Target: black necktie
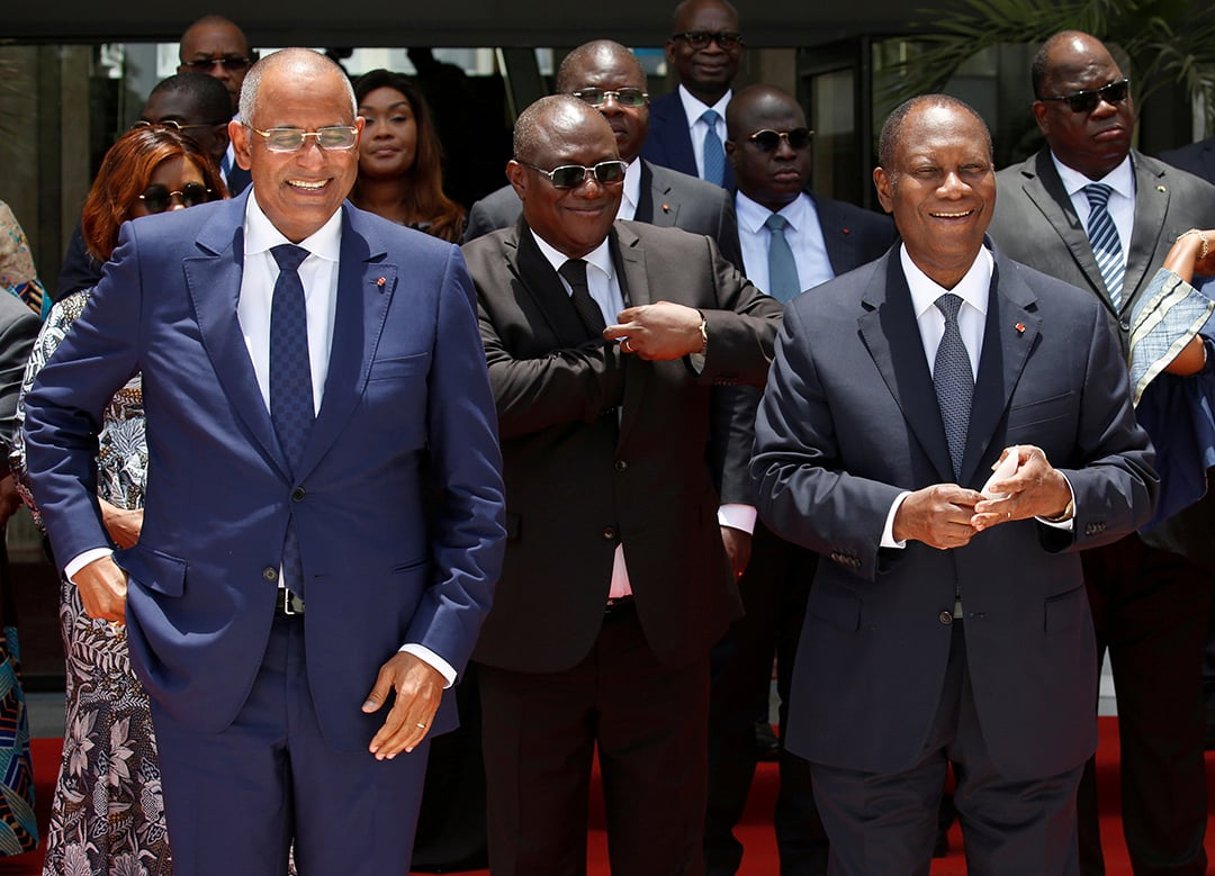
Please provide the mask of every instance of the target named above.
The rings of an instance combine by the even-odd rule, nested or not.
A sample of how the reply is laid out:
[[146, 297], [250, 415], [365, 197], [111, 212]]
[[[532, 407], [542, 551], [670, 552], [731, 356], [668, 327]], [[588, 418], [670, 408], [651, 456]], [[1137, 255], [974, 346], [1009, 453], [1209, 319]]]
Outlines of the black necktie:
[[[273, 247], [271, 252], [280, 269], [273, 293], [271, 312], [269, 355], [271, 418], [281, 446], [295, 475], [302, 460], [303, 452], [315, 418], [308, 346], [306, 307], [303, 285], [297, 269], [310, 253], [306, 250], [290, 243]], [[293, 521], [289, 519], [285, 540], [282, 563], [286, 587], [303, 599], [304, 582], [301, 556]]]
[[597, 339], [602, 339], [602, 333], [606, 324], [599, 306], [590, 295], [587, 277], [587, 263], [582, 259], [569, 259], [559, 268], [559, 273], [571, 287], [572, 291], [571, 299], [587, 331]]
[[960, 479], [968, 429], [969, 416], [974, 387], [974, 379], [967, 350], [960, 334], [958, 315], [963, 299], [956, 294], [946, 293], [936, 299], [935, 304], [945, 317], [945, 331], [936, 353], [933, 374], [933, 381], [942, 417], [955, 478]]

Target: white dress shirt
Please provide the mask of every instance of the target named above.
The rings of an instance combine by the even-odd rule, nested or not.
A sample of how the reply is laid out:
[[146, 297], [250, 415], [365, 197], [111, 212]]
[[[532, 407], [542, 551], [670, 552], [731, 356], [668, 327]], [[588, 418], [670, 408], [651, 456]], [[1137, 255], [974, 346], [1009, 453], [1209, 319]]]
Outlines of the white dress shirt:
[[[641, 159], [637, 158], [629, 164], [624, 178], [622, 196], [616, 217], [617, 220], [634, 220], [640, 201], [641, 185]], [[615, 320], [608, 320], [608, 324], [612, 324]]]
[[[708, 109], [716, 110], [719, 116], [715, 126], [719, 138], [723, 144], [723, 149], [727, 138], [727, 133], [725, 119], [726, 109], [732, 97], [732, 90], [728, 90], [724, 96], [711, 107], [692, 95], [681, 83], [677, 89], [687, 120], [698, 176], [704, 179], [704, 138], [709, 126], [700, 117]], [[726, 162], [730, 161], [727, 155]]]
[[1086, 185], [1097, 182], [1109, 185], [1112, 189], [1107, 208], [1118, 234], [1125, 267], [1134, 227], [1135, 181], [1131, 159], [1129, 155], [1119, 165], [1100, 180], [1093, 180], [1061, 162], [1052, 152], [1051, 157], [1065, 189], [1075, 209], [1082, 228], [1086, 229], [1091, 208], [1087, 194], [1083, 190]]
[[[806, 290], [834, 278], [821, 225], [812, 199], [807, 193], [802, 193], [778, 212], [788, 223], [784, 233], [795, 259], [800, 288]], [[735, 197], [740, 243], [746, 276], [755, 286], [764, 291], [769, 289], [769, 243], [772, 232], [764, 225], [773, 212], [739, 191]]]

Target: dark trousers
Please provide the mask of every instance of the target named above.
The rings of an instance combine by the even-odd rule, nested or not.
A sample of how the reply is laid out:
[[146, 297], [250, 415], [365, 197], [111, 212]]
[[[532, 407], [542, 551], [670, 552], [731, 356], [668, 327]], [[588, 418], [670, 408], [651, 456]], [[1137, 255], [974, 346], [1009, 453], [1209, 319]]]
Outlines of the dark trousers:
[[[712, 654], [712, 682], [709, 733], [709, 798], [705, 826], [705, 866], [709, 876], [734, 876], [745, 852], [733, 833], [745, 807], [756, 767], [755, 714], [767, 715], [772, 663], [776, 657], [780, 734], [783, 740], [788, 711], [791, 678], [809, 590], [817, 565], [817, 554], [778, 538], [760, 523], [755, 527], [750, 565], [738, 583], [746, 614], [736, 622]], [[828, 843], [814, 802], [808, 762], [784, 749], [783, 742], [779, 754], [780, 785], [773, 818], [780, 860], [780, 876], [820, 876], [826, 872]]]
[[496, 876], [580, 876], [586, 872], [587, 822], [592, 758], [597, 747], [606, 807], [611, 872], [627, 876], [701, 876], [709, 674], [707, 657], [675, 670], [661, 664], [649, 648], [636, 615], [631, 611], [609, 616], [588, 656], [570, 670], [550, 673], [519, 673], [482, 665], [480, 679], [488, 805], [490, 870]]
[[905, 771], [890, 775], [863, 772], [812, 763], [815, 798], [831, 841], [829, 876], [928, 876], [937, 827], [938, 809], [948, 765], [952, 763], [957, 782], [954, 800], [962, 826], [968, 873], [979, 876], [1071, 876], [1079, 872], [1075, 804], [1081, 765], [1055, 776], [1015, 781], [1002, 776], [990, 759], [979, 724], [966, 659], [964, 624], [955, 622], [946, 678], [934, 723], [918, 761]]
[[[1099, 658], [1108, 649], [1116, 689], [1121, 752], [1122, 822], [1135, 874], [1205, 874], [1207, 861], [1203, 845], [1207, 820], [1204, 751], [1205, 717], [1201, 698], [1203, 646], [1211, 602], [1211, 575], [1179, 555], [1149, 547], [1135, 534], [1116, 543], [1081, 554], [1097, 637]], [[1095, 770], [1091, 760], [1085, 771], [1079, 797], [1082, 870], [1088, 876], [1105, 873], [1100, 843]]]
[[288, 851], [292, 841], [300, 876], [382, 876], [407, 872], [430, 742], [390, 760], [378, 761], [365, 749], [356, 752], [334, 751], [322, 737], [308, 686], [303, 638], [304, 618], [276, 617], [265, 656], [249, 697], [232, 725], [221, 733], [201, 733], [172, 719], [152, 701], [152, 715], [160, 754], [167, 826], [171, 837], [175, 873], [181, 876], [283, 876], [287, 871]]

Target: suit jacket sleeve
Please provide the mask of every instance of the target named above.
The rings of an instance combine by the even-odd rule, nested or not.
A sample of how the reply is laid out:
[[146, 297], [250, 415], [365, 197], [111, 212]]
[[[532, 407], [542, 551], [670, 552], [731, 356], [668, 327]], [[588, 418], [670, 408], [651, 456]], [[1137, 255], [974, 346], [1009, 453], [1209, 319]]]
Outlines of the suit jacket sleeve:
[[[18, 396], [26, 366], [41, 324], [37, 317], [21, 302], [13, 296], [5, 294], [0, 300], [0, 440], [11, 448], [16, 428], [16, 412]], [[0, 472], [7, 470], [7, 458], [0, 461]]]
[[714, 277], [715, 309], [701, 309], [707, 325], [708, 345], [700, 370], [702, 380], [746, 383], [761, 386], [767, 378], [776, 333], [783, 309], [779, 302], [761, 292], [722, 256], [711, 239], [703, 238], [709, 247]]

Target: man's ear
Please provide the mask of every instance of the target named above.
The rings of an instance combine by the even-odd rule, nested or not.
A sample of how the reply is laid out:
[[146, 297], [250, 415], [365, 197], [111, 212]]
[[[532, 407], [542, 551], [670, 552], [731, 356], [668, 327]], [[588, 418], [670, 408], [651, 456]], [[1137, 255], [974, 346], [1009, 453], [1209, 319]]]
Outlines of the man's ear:
[[1045, 101], [1035, 100], [1032, 106], [1032, 111], [1039, 128], [1042, 132], [1044, 136], [1049, 134], [1049, 109]]
[[510, 159], [507, 164], [505, 170], [508, 180], [521, 201], [525, 201], [528, 181], [525, 167], [514, 159]]
[[228, 123], [227, 131], [233, 147], [234, 153], [238, 166], [245, 170], [251, 170], [252, 135], [250, 129], [237, 120], [233, 120]]
[[888, 174], [882, 166], [874, 167], [873, 180], [879, 201], [885, 212], [893, 213], [893, 182], [892, 175]]

